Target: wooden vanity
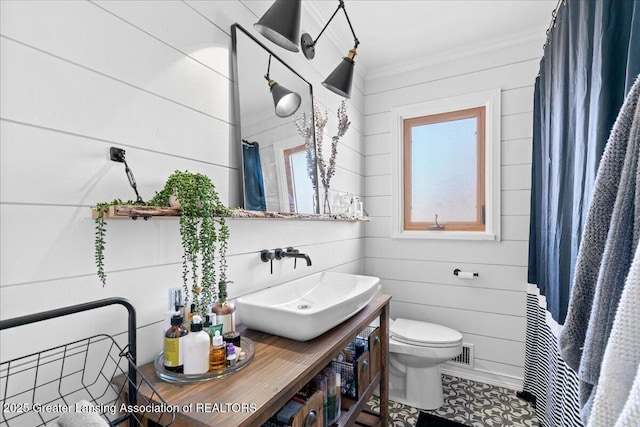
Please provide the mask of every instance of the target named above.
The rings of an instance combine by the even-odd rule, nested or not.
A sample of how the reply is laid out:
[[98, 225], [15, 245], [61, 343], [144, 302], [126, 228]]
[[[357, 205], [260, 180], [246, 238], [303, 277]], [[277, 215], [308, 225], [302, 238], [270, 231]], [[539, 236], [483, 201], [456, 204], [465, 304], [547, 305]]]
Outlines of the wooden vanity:
[[[313, 340], [300, 342], [247, 329], [241, 333], [255, 343], [255, 358], [249, 365], [237, 372], [224, 378], [201, 383], [179, 384], [165, 382], [157, 377], [152, 362], [142, 366], [140, 370], [168, 405], [176, 405], [189, 410], [177, 412], [174, 427], [198, 426], [243, 426], [254, 427], [262, 425], [323, 369], [365, 328], [378, 317], [380, 321], [379, 339], [370, 351], [370, 361], [378, 369], [372, 369], [370, 381], [360, 386], [359, 400], [342, 399], [342, 414], [335, 426], [364, 425], [386, 427], [388, 416], [388, 375], [387, 366], [389, 305], [390, 295], [377, 294], [368, 305], [353, 317]], [[363, 412], [366, 403], [378, 385], [380, 394], [380, 415]], [[144, 387], [140, 392], [146, 394]]]

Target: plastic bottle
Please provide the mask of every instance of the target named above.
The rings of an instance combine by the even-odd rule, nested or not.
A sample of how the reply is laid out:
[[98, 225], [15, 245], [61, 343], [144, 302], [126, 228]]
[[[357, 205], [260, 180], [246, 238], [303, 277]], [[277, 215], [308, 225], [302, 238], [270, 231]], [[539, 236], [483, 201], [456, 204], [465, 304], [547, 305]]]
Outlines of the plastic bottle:
[[339, 414], [337, 411], [336, 400], [336, 377], [335, 370], [331, 366], [327, 366], [321, 373], [326, 377], [327, 412], [327, 421], [329, 425], [334, 423], [337, 419]]
[[209, 366], [210, 370], [215, 371], [220, 371], [226, 368], [226, 348], [223, 341], [223, 337], [220, 335], [219, 331], [215, 331], [215, 334], [212, 339], [212, 344], [210, 348], [209, 361]]
[[182, 325], [183, 321], [183, 317], [180, 314], [172, 316], [171, 320], [171, 327], [166, 332], [164, 338], [164, 366], [167, 370], [179, 373], [182, 373], [184, 368], [184, 340], [188, 333], [187, 329]]
[[236, 363], [236, 359], [237, 357], [235, 351], [235, 347], [232, 343], [228, 343], [227, 347], [226, 348], [226, 364], [228, 368], [234, 367]]
[[208, 372], [209, 368], [209, 353], [210, 347], [209, 340], [209, 336], [203, 329], [202, 319], [195, 313], [192, 318], [191, 329], [191, 333], [185, 338], [184, 374], [202, 374]]

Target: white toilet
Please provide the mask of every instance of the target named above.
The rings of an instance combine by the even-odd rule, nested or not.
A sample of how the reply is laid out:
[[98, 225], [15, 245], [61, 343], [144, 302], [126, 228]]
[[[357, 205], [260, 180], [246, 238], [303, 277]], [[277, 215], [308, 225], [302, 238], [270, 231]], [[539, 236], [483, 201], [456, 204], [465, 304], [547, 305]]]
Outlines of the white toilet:
[[460, 332], [444, 326], [418, 321], [399, 318], [391, 323], [389, 330], [389, 392], [391, 400], [406, 404], [417, 408], [429, 410], [436, 409], [444, 404], [440, 368], [440, 364], [457, 356], [462, 352], [462, 336]]

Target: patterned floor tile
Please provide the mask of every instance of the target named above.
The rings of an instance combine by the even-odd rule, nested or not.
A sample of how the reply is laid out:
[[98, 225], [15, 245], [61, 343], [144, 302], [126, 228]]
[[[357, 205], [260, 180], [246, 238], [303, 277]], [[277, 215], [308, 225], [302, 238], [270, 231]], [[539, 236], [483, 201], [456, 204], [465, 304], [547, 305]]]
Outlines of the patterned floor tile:
[[[427, 412], [462, 423], [471, 427], [538, 427], [538, 422], [534, 409], [525, 401], [517, 397], [514, 391], [507, 389], [443, 374], [443, 390], [445, 403], [441, 408]], [[390, 418], [389, 426], [400, 427], [415, 427], [420, 411], [418, 409], [395, 402], [390, 402], [389, 407]], [[375, 395], [367, 404], [372, 411], [379, 412], [379, 400]]]

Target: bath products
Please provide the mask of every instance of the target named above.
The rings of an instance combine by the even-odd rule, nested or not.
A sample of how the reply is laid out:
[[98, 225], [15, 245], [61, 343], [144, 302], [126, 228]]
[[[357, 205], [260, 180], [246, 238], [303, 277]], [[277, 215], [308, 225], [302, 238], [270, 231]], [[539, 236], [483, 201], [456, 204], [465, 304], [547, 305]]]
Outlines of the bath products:
[[231, 332], [228, 332], [223, 334], [223, 339], [228, 345], [228, 343], [232, 343], [235, 347], [241, 347], [241, 337], [239, 333], [235, 331]]
[[221, 324], [216, 324], [215, 317], [217, 316], [213, 315], [214, 321], [213, 319], [212, 324], [209, 328], [210, 336], [213, 338], [215, 336], [216, 332], [218, 332], [222, 340], [223, 329], [223, 325]]
[[223, 326], [222, 334], [235, 331], [235, 305], [231, 302], [227, 301], [220, 303], [218, 300], [214, 305], [212, 310], [216, 315], [216, 324], [222, 324]]
[[219, 331], [216, 331], [212, 339], [212, 344], [210, 348], [209, 361], [209, 366], [210, 370], [215, 371], [219, 371], [225, 369], [226, 365], [226, 348], [224, 344], [223, 339]]
[[203, 329], [205, 332], [209, 337], [209, 343], [211, 346], [212, 342], [212, 337], [210, 333], [211, 320], [209, 315], [205, 315], [205, 320], [203, 324]]
[[192, 316], [191, 333], [185, 337], [184, 347], [185, 351], [184, 358], [184, 374], [202, 374], [208, 372], [209, 368], [209, 352], [210, 348], [209, 339], [209, 335], [203, 331], [203, 325], [200, 317], [196, 314]]
[[323, 392], [323, 417], [324, 421], [323, 425], [328, 425], [327, 420], [328, 422], [328, 412], [327, 389], [327, 381], [325, 376], [321, 373], [314, 377], [314, 378], [310, 383], [311, 389], [314, 391], [319, 390]]
[[336, 410], [337, 418], [340, 416], [341, 412], [341, 391], [342, 389], [341, 376], [340, 372], [336, 372]]
[[339, 412], [337, 412], [336, 380], [336, 376], [335, 371], [331, 366], [327, 366], [321, 373], [326, 377], [326, 386], [327, 404], [326, 408], [327, 418], [327, 425], [333, 424], [337, 419], [339, 415]]
[[236, 357], [235, 347], [232, 343], [228, 343], [226, 349], [226, 365], [228, 368], [233, 367], [235, 367], [237, 355]]
[[171, 319], [171, 327], [166, 331], [164, 339], [164, 366], [167, 370], [182, 373], [184, 365], [184, 340], [188, 333], [182, 324], [183, 320], [182, 316], [178, 314], [173, 316]]

